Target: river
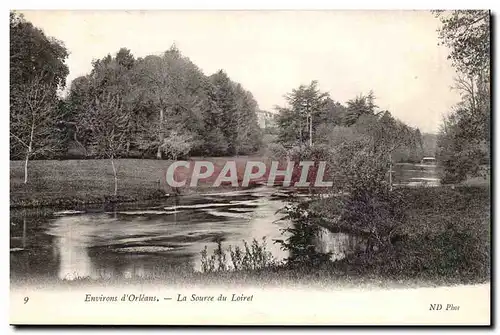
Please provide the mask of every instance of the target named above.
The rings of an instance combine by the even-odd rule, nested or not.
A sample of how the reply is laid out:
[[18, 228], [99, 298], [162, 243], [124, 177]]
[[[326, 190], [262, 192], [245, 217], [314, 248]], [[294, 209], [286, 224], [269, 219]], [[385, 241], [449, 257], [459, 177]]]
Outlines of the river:
[[[10, 224], [10, 260], [11, 280], [26, 279], [72, 280], [76, 278], [100, 278], [127, 279], [141, 277], [161, 277], [164, 272], [199, 271], [201, 267], [201, 252], [206, 245], [210, 255], [220, 239], [224, 248], [231, 246], [243, 246], [243, 240], [251, 243], [254, 238], [261, 242], [265, 236], [267, 248], [278, 261], [288, 256], [274, 240], [283, 238], [281, 230], [290, 223], [278, 220], [281, 216], [277, 211], [284, 206], [287, 198], [286, 190], [263, 186], [255, 188], [222, 193], [211, 193], [167, 199], [159, 202], [119, 205], [114, 208], [93, 207], [63, 211], [48, 208], [36, 210], [12, 210]], [[439, 184], [434, 167], [409, 164], [395, 165], [393, 178], [395, 186], [434, 186]], [[341, 259], [353, 241], [348, 235], [323, 232], [316, 247], [322, 251], [334, 251], [332, 259]]]

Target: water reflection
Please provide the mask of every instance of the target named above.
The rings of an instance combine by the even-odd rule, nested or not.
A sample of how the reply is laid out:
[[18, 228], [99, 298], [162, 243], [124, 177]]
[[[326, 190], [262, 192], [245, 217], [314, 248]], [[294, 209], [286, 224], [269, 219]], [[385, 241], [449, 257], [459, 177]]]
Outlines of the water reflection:
[[365, 242], [362, 238], [355, 236], [343, 233], [334, 233], [322, 227], [320, 227], [318, 235], [315, 242], [315, 251], [322, 253], [331, 253], [330, 259], [333, 261], [340, 260], [353, 253], [365, 249]]
[[23, 219], [23, 224], [22, 241], [22, 249], [25, 249], [26, 247], [27, 228], [27, 221], [25, 217]]
[[[58, 264], [48, 272], [52, 272], [58, 279], [71, 280], [78, 278], [117, 278], [154, 277], [186, 270], [201, 270], [201, 251], [206, 245], [210, 252], [215, 249], [217, 240], [222, 240], [225, 248], [229, 246], [243, 246], [243, 239], [250, 243], [253, 238], [260, 240], [263, 236], [267, 237], [269, 250], [279, 259], [287, 256], [272, 240], [281, 237], [280, 225], [273, 223], [276, 218], [275, 212], [283, 205], [280, 199], [271, 199], [273, 189], [262, 189], [222, 195], [213, 195], [196, 198], [187, 199], [175, 206], [163, 205], [153, 207], [148, 206], [131, 210], [119, 209], [108, 212], [88, 212], [74, 211], [56, 212], [43, 218], [38, 217], [22, 216], [22, 249], [27, 248], [27, 253], [11, 252], [11, 267], [18, 273], [25, 271], [25, 275], [30, 276], [37, 272], [20, 266], [24, 258], [29, 258], [38, 270], [49, 264]], [[26, 228], [37, 219], [39, 224], [36, 232], [30, 235]], [[27, 246], [28, 235], [33, 243]], [[11, 241], [17, 239], [12, 233]], [[51, 252], [40, 252], [44, 248]]]
[[88, 223], [89, 218], [82, 216], [70, 216], [57, 219], [47, 232], [47, 234], [54, 236], [56, 255], [59, 259], [59, 266], [58, 277], [61, 279], [72, 280], [78, 278], [84, 278], [89, 277], [93, 279], [99, 278], [88, 253], [88, 247], [91, 246], [93, 237], [97, 231], [97, 226]]

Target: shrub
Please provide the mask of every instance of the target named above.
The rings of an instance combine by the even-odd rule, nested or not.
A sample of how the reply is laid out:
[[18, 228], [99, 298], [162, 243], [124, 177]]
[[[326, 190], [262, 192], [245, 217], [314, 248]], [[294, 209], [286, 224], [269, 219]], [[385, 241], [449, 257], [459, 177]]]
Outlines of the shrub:
[[286, 264], [291, 267], [296, 266], [316, 266], [327, 262], [330, 258], [330, 253], [321, 253], [316, 250], [315, 239], [318, 235], [320, 226], [316, 223], [318, 218], [312, 216], [313, 212], [309, 211], [309, 202], [298, 202], [300, 203], [290, 204], [281, 209], [281, 212], [287, 214], [279, 220], [290, 220], [293, 225], [282, 229], [282, 233], [288, 235], [287, 239], [276, 241], [281, 245], [282, 249], [289, 252], [289, 256], [286, 260]]
[[287, 150], [282, 144], [278, 143], [269, 143], [267, 147], [267, 154], [270, 158], [279, 160], [283, 159], [287, 157]]
[[350, 269], [361, 275], [369, 274], [395, 278], [449, 279], [455, 278], [462, 282], [488, 280], [490, 273], [490, 243], [486, 235], [472, 230], [457, 230], [450, 227], [448, 230], [439, 233], [427, 232], [413, 236], [403, 236], [394, 242], [394, 247], [384, 249], [372, 254], [360, 254], [351, 256], [340, 262], [348, 265]]
[[[266, 268], [279, 265], [278, 261], [274, 258], [271, 252], [267, 250], [266, 238], [264, 236], [261, 243], [254, 238], [251, 244], [244, 240], [243, 243], [243, 248], [237, 246], [233, 247], [230, 244], [227, 251], [223, 250], [221, 240], [217, 241], [217, 246], [211, 255], [209, 255], [207, 245], [201, 252], [201, 269], [202, 273], [217, 272], [235, 271], [242, 270], [254, 270]], [[227, 252], [229, 255], [230, 263], [227, 257]]]

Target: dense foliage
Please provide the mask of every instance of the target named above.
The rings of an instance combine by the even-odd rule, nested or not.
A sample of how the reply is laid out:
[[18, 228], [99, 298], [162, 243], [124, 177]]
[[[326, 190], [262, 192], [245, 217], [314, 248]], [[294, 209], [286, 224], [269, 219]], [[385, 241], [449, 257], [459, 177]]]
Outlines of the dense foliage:
[[[74, 79], [67, 101], [72, 114], [71, 124], [87, 117], [97, 96], [103, 92], [109, 92], [121, 98], [120, 114], [128, 120], [124, 138], [126, 145], [119, 153], [120, 157], [138, 156], [142, 157], [173, 158], [188, 155], [222, 155], [245, 154], [254, 152], [259, 149], [261, 134], [257, 122], [258, 105], [252, 95], [239, 84], [232, 82], [225, 72], [221, 70], [208, 78], [205, 74], [174, 46], [160, 56], [153, 55], [135, 59], [128, 49], [123, 48], [113, 57], [109, 55], [93, 63], [93, 70], [89, 75]], [[88, 127], [78, 127], [74, 138], [85, 147], [87, 156], [95, 156], [88, 145], [92, 134]]]
[[410, 127], [395, 118], [387, 111], [379, 110], [375, 103], [375, 97], [373, 91], [366, 95], [360, 95], [350, 100], [344, 105], [331, 99], [328, 94], [319, 90], [317, 81], [312, 81], [308, 86], [302, 85], [290, 93], [285, 95], [287, 106], [283, 107], [277, 107], [277, 127], [278, 131], [277, 142], [286, 148], [299, 147], [303, 148], [307, 145], [328, 145], [333, 151], [338, 144], [364, 139], [377, 145], [372, 144], [372, 148], [376, 147], [378, 151], [384, 151], [392, 161], [419, 161], [423, 156], [425, 150], [422, 135], [418, 129]]
[[63, 88], [69, 71], [65, 63], [68, 53], [62, 42], [46, 36], [43, 31], [35, 27], [22, 16], [11, 12], [10, 17], [10, 146], [10, 155], [12, 159], [25, 159], [25, 171], [24, 182], [28, 183], [28, 163], [30, 159], [40, 157], [54, 157], [60, 154], [65, 148], [60, 144], [64, 142], [65, 132], [61, 129], [63, 114], [62, 104], [57, 94], [58, 89]]
[[490, 75], [490, 15], [489, 11], [473, 10], [457, 10], [450, 13], [436, 12], [436, 16], [440, 18], [442, 26], [439, 32], [440, 41], [450, 49], [449, 58], [457, 71], [457, 75], [455, 89], [460, 92], [462, 100], [443, 121], [438, 140], [438, 160], [444, 169], [443, 182], [448, 183], [460, 182], [471, 176], [484, 175], [488, 171], [490, 151], [490, 129], [491, 107], [490, 88], [491, 84]]

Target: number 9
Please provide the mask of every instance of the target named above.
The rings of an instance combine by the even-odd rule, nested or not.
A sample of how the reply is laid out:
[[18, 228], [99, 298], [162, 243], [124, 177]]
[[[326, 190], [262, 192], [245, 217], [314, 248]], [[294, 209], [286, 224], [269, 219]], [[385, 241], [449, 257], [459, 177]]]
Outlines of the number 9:
[[25, 304], [29, 301], [29, 297], [24, 297], [24, 304]]

